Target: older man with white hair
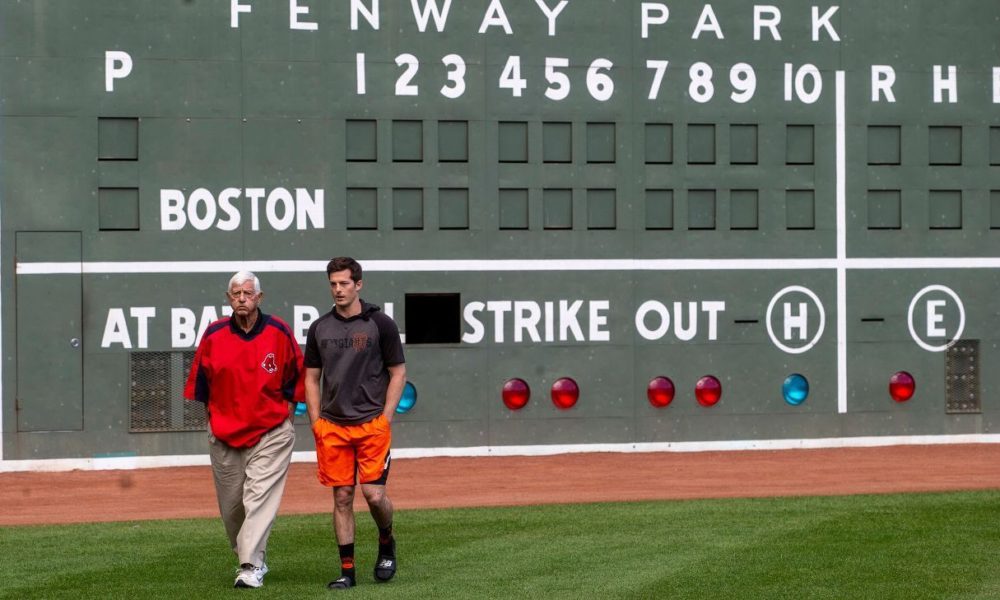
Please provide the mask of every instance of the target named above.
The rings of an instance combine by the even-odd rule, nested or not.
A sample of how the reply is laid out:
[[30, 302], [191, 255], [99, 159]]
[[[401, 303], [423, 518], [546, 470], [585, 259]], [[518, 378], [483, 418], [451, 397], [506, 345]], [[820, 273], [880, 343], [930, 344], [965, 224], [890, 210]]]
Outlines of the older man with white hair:
[[288, 325], [277, 317], [263, 313], [259, 307], [263, 298], [259, 279], [252, 272], [242, 271], [231, 277], [226, 295], [233, 315], [214, 322], [206, 330], [198, 346], [185, 388], [185, 398], [205, 403], [208, 416], [210, 456], [220, 511], [231, 546], [240, 561], [234, 587], [260, 588], [268, 568], [265, 562], [266, 544], [282, 497], [295, 438], [292, 422], [295, 403], [304, 399], [304, 376], [301, 351]]

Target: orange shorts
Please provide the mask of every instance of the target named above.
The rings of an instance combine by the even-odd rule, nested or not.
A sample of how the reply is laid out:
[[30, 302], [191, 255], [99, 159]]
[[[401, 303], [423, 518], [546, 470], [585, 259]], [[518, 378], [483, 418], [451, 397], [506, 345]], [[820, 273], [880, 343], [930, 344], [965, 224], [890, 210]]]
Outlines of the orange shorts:
[[380, 415], [371, 421], [358, 425], [339, 425], [321, 418], [313, 423], [312, 428], [316, 443], [318, 470], [318, 478], [321, 484], [331, 487], [356, 485], [359, 480], [361, 484], [374, 483], [384, 485], [389, 466], [389, 451], [391, 440], [391, 428], [384, 416]]

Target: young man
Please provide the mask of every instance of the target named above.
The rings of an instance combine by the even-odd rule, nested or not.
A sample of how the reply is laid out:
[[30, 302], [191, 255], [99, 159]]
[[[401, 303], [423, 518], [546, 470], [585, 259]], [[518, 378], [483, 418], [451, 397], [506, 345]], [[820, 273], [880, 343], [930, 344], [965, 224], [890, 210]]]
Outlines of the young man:
[[266, 545], [282, 496], [295, 438], [291, 420], [295, 402], [304, 398], [304, 380], [302, 370], [302, 353], [289, 328], [283, 321], [259, 310], [263, 295], [259, 280], [252, 272], [240, 271], [231, 278], [227, 292], [233, 315], [212, 323], [206, 330], [198, 346], [184, 392], [185, 398], [205, 403], [208, 416], [210, 456], [220, 511], [231, 547], [238, 557], [239, 567], [234, 587], [260, 588], [268, 568], [265, 562]]
[[405, 362], [399, 333], [395, 323], [376, 306], [364, 302], [359, 295], [362, 288], [362, 268], [353, 258], [338, 257], [327, 264], [327, 275], [334, 304], [333, 309], [313, 322], [308, 330], [305, 357], [305, 391], [307, 408], [316, 442], [318, 477], [322, 484], [334, 489], [334, 526], [341, 562], [341, 576], [327, 584], [328, 589], [347, 589], [356, 585], [354, 558], [355, 519], [353, 509], [355, 486], [359, 483], [379, 532], [379, 548], [374, 570], [375, 581], [386, 582], [394, 576], [397, 567], [392, 527], [393, 507], [385, 492], [390, 462], [391, 423], [405, 384]]

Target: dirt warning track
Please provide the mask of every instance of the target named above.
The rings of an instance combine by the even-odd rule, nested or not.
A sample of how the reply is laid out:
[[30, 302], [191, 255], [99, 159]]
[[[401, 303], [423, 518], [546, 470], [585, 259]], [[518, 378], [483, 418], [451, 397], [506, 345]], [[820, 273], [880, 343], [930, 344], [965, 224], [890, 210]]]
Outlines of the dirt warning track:
[[[761, 451], [618, 453], [587, 453], [534, 457], [424, 458], [394, 460], [388, 490], [396, 509], [518, 505], [586, 502], [918, 492], [1000, 488], [1000, 444], [965, 444], [891, 447]], [[219, 515], [209, 466], [148, 469], [0, 474], [0, 525], [14, 525], [208, 517]], [[332, 493], [316, 481], [314, 463], [294, 463], [291, 468], [280, 514], [324, 513], [332, 511]]]

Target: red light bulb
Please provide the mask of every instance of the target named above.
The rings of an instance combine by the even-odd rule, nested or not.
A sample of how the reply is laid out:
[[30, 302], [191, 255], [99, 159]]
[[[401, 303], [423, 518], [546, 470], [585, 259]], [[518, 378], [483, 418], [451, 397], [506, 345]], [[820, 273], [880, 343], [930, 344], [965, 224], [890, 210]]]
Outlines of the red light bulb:
[[721, 384], [717, 378], [711, 375], [706, 375], [699, 379], [696, 384], [695, 391], [696, 398], [699, 404], [706, 407], [711, 406], [717, 403], [721, 397], [722, 393], [722, 388]]
[[905, 371], [901, 371], [894, 374], [890, 379], [889, 392], [894, 401], [899, 402], [904, 402], [910, 399], [913, 395], [915, 391], [915, 381], [912, 375]]
[[505, 382], [502, 389], [502, 396], [503, 402], [508, 409], [513, 410], [518, 410], [524, 407], [528, 402], [530, 398], [530, 388], [526, 382], [519, 378], [512, 378]]
[[553, 383], [551, 390], [551, 396], [553, 404], [558, 408], [563, 410], [571, 408], [575, 405], [579, 397], [579, 389], [575, 381], [570, 378], [561, 378]]
[[673, 400], [675, 393], [675, 388], [673, 382], [668, 377], [662, 376], [657, 376], [650, 381], [647, 388], [647, 397], [650, 404], [655, 407], [660, 408], [668, 406]]

